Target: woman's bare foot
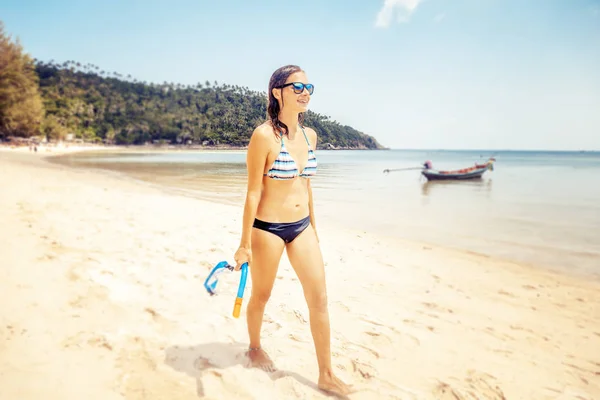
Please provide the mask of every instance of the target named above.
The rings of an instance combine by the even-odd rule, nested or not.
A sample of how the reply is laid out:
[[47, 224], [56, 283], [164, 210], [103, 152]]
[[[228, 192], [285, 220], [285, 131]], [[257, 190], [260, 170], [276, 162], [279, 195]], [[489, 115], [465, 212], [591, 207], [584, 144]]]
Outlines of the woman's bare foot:
[[352, 386], [348, 385], [335, 376], [331, 370], [320, 375], [319, 379], [318, 384], [319, 389], [331, 394], [341, 396], [345, 396], [349, 394], [354, 392]]
[[265, 351], [261, 348], [250, 348], [246, 353], [250, 361], [250, 366], [254, 368], [258, 368], [263, 370], [267, 372], [273, 372], [277, 370], [273, 362]]

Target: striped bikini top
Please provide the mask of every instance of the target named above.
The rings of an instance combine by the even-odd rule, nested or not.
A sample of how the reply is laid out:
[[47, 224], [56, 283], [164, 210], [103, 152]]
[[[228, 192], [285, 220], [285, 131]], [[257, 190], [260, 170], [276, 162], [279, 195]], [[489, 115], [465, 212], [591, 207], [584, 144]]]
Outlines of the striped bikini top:
[[286, 149], [283, 138], [281, 134], [281, 148], [277, 157], [268, 171], [264, 176], [267, 176], [272, 179], [283, 180], [293, 179], [298, 176], [306, 178], [315, 176], [317, 171], [317, 161], [313, 150], [311, 149], [310, 144], [302, 126], [301, 128], [308, 145], [308, 161], [302, 172], [299, 173], [297, 164]]

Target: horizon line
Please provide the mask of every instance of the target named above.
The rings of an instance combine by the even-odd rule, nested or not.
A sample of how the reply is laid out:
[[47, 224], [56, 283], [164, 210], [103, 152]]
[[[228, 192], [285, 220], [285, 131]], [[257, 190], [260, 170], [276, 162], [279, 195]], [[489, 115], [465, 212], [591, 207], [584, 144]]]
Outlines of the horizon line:
[[479, 149], [477, 148], [472, 149], [464, 148], [408, 148], [390, 147], [386, 147], [385, 149], [391, 150], [414, 151], [459, 151], [482, 152], [557, 152], [564, 152], [579, 153], [592, 152], [596, 153], [600, 152], [600, 149], [534, 149], [518, 148], [512, 149], [508, 148], [504, 149], [484, 148]]

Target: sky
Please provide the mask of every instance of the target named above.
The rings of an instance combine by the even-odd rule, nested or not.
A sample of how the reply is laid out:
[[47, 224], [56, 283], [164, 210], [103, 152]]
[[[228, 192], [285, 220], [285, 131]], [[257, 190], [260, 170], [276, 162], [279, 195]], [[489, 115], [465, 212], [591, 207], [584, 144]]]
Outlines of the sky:
[[301, 65], [315, 89], [309, 109], [375, 137], [383, 145], [392, 148], [443, 149], [600, 150], [600, 0], [268, 0], [262, 1], [240, 0], [0, 0], [0, 17], [10, 35], [18, 37], [26, 52], [38, 60], [62, 62], [71, 60], [88, 63], [145, 81], [191, 84], [208, 80], [243, 86], [266, 93], [270, 73], [284, 64]]

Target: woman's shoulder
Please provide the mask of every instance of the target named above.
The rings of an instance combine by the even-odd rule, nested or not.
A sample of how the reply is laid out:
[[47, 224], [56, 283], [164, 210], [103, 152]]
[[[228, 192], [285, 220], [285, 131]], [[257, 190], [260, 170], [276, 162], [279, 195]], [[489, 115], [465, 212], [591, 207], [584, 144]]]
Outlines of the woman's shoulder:
[[272, 126], [270, 122], [266, 121], [256, 127], [252, 133], [251, 138], [252, 141], [257, 141], [261, 143], [268, 143], [274, 140], [274, 131]]
[[257, 133], [257, 134], [261, 135], [266, 134], [273, 134], [274, 130], [272, 125], [270, 121], [266, 121], [261, 124], [257, 126], [254, 130], [253, 134]]

